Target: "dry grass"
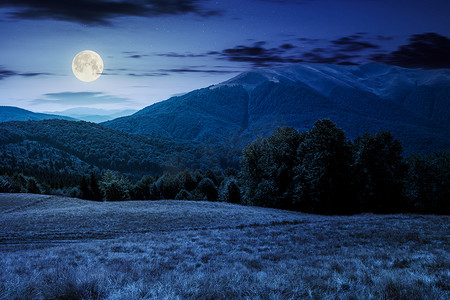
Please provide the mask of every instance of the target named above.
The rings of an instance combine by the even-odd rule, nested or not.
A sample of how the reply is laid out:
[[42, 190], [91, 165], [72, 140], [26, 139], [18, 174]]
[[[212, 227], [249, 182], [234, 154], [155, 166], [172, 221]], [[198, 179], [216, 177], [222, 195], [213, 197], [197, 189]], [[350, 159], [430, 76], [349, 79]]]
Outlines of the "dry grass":
[[443, 216], [391, 215], [384, 216], [362, 215], [347, 217], [333, 217], [317, 216], [277, 210], [218, 203], [173, 201], [104, 203], [94, 203], [77, 199], [42, 196], [26, 199], [19, 195], [0, 195], [0, 207], [10, 206], [0, 213], [1, 240], [0, 249], [0, 298], [13, 299], [277, 299], [450, 299], [450, 218]]

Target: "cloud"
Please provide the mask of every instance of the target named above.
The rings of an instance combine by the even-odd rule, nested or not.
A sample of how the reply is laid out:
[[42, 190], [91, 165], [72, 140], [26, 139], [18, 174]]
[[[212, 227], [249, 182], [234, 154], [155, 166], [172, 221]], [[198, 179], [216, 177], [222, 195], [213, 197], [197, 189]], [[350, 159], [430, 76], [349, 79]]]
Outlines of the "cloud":
[[270, 2], [278, 4], [305, 4], [316, 1], [317, 0], [258, 0], [256, 1], [266, 2]]
[[169, 75], [168, 73], [164, 72], [148, 72], [144, 73], [130, 73], [126, 74], [129, 76], [136, 77], [154, 77], [165, 76]]
[[377, 38], [372, 38], [366, 33], [361, 32], [353, 35], [344, 36], [334, 40], [317, 39], [301, 37], [289, 39], [289, 43], [285, 43], [275, 47], [267, 47], [267, 42], [263, 41], [258, 42], [251, 45], [241, 45], [219, 51], [211, 51], [207, 54], [218, 58], [236, 62], [246, 62], [256, 66], [275, 66], [284, 64], [304, 62], [319, 63], [342, 64], [357, 64], [370, 61], [366, 53], [371, 50], [379, 49], [381, 47], [369, 41]]
[[0, 67], [0, 80], [4, 79], [9, 77], [18, 75], [18, 73], [14, 72], [14, 71], [2, 69]]
[[27, 73], [19, 73], [18, 75], [26, 77], [32, 77], [46, 75], [53, 75], [52, 73], [38, 72], [29, 72]]
[[150, 56], [151, 55], [141, 53], [134, 51], [122, 51], [122, 54], [125, 54], [125, 57], [128, 58], [138, 59]]
[[128, 56], [128, 58], [132, 58], [137, 59], [149, 56], [150, 55], [135, 54], [133, 55]]
[[49, 19], [69, 21], [79, 23], [90, 25], [110, 25], [112, 20], [118, 17], [130, 16], [151, 17], [166, 15], [177, 15], [191, 13], [206, 17], [220, 14], [220, 12], [208, 10], [199, 5], [205, 0], [143, 0], [139, 1], [133, 0], [33, 0], [0, 0], [0, 7], [9, 8], [14, 10], [8, 14], [13, 18], [20, 19]]
[[366, 41], [361, 40], [363, 35], [359, 34], [355, 35], [347, 36], [331, 41], [332, 45], [337, 48], [338, 51], [351, 52], [356, 52], [368, 49], [376, 49], [380, 47], [376, 45]]
[[37, 99], [33, 100], [33, 104], [55, 103], [69, 105], [79, 105], [98, 104], [121, 103], [128, 102], [129, 99], [113, 96], [100, 92], [62, 92], [58, 93], [49, 93], [42, 95], [46, 98]]
[[380, 54], [372, 56], [373, 60], [378, 62], [405, 67], [416, 68], [450, 68], [450, 39], [436, 33], [425, 33], [421, 34], [417, 34], [410, 36], [408, 45], [403, 45], [398, 48], [399, 49], [388, 54]]
[[225, 49], [219, 52], [217, 51], [213, 51], [209, 52], [210, 55], [214, 55], [221, 59], [238, 62], [248, 62], [256, 66], [268, 66], [283, 63], [294, 63], [303, 61], [303, 60], [287, 54], [291, 49], [296, 48], [290, 44], [284, 44], [279, 47], [269, 48], [263, 47], [267, 42], [257, 42], [250, 46], [240, 45], [233, 48]]
[[[204, 65], [200, 66], [184, 66], [172, 68], [164, 69], [159, 69], [154, 71], [144, 72], [135, 72], [130, 69], [126, 69], [122, 68], [118, 69], [105, 69], [107, 75], [125, 75], [135, 77], [152, 77], [167, 76], [172, 74], [181, 73], [197, 73], [220, 74], [225, 74], [238, 73], [242, 71], [234, 68], [231, 69], [230, 66], [216, 66], [212, 69], [206, 68], [207, 66]], [[101, 74], [105, 76], [105, 72]]]
[[388, 41], [393, 40], [393, 37], [391, 36], [379, 35], [378, 34], [375, 38], [380, 41]]
[[180, 58], [187, 58], [204, 57], [208, 55], [206, 54], [197, 54], [187, 53], [181, 54], [183, 53], [168, 52], [170, 53], [160, 53], [155, 55], [163, 57]]
[[360, 57], [359, 55], [352, 55], [339, 53], [339, 52], [335, 53], [328, 51], [328, 49], [321, 48], [317, 48], [312, 51], [304, 53], [302, 57], [306, 62], [315, 63], [340, 64], [338, 65], [354, 65], [356, 64], [353, 60]]
[[3, 69], [0, 65], [0, 80], [8, 78], [13, 76], [17, 76], [30, 77], [48, 75], [53, 75], [52, 73], [40, 72], [28, 72], [22, 73], [10, 70]]
[[176, 73], [200, 73], [219, 74], [224, 74], [237, 73], [241, 71], [233, 70], [225, 70], [207, 69], [203, 69], [185, 68], [176, 68], [172, 69], [160, 69], [159, 71], [163, 72]]
[[282, 45], [281, 44], [280, 48], [283, 49], [287, 50], [295, 48], [296, 47], [291, 44], [287, 43]]

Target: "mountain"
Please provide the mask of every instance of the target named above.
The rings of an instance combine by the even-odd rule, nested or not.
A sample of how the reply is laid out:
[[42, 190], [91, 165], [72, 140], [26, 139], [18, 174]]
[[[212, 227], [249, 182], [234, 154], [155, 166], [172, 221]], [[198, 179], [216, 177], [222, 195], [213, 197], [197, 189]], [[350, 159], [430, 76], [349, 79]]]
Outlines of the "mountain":
[[52, 114], [36, 113], [23, 109], [17, 107], [7, 106], [0, 106], [0, 122], [15, 121], [25, 121], [36, 120], [34, 121], [49, 119], [57, 119], [72, 120], [76, 120], [70, 117]]
[[116, 119], [102, 124], [114, 129], [136, 134], [150, 135], [155, 134], [173, 139], [226, 146], [241, 149], [249, 141], [260, 135], [268, 135], [278, 126], [292, 126], [300, 130], [310, 129], [316, 120], [324, 118], [330, 119], [343, 129], [349, 138], [355, 138], [367, 132], [373, 133], [384, 130], [389, 130], [402, 141], [406, 153], [421, 153], [450, 149], [450, 69], [429, 70], [409, 69], [398, 67], [372, 64], [357, 66], [346, 66], [323, 64], [299, 64], [286, 67], [264, 68], [243, 73], [223, 83], [198, 90], [151, 105], [130, 116]]
[[77, 108], [73, 108], [62, 111], [48, 112], [50, 113], [59, 115], [66, 116], [79, 120], [90, 122], [98, 123], [108, 121], [117, 118], [130, 115], [138, 111], [129, 109], [127, 110], [109, 110], [92, 108], [84, 107], [79, 107]]

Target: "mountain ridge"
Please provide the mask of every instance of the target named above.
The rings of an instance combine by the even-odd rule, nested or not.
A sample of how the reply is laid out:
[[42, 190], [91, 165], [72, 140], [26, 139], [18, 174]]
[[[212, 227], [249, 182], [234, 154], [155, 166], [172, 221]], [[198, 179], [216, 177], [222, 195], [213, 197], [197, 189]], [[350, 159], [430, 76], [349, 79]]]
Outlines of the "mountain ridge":
[[249, 141], [260, 135], [268, 135], [278, 126], [292, 126], [300, 130], [307, 130], [317, 119], [328, 118], [344, 129], [351, 140], [367, 132], [373, 133], [384, 130], [389, 130], [402, 141], [407, 153], [445, 150], [450, 147], [450, 118], [450, 69], [427, 70], [409, 69], [399, 67], [373, 64], [357, 66], [346, 66], [322, 64], [297, 64], [292, 66], [272, 68], [262, 68], [242, 73], [224, 82], [163, 101], [149, 106], [130, 116], [102, 123], [106, 126], [134, 134], [160, 134], [167, 137], [206, 143], [212, 143], [242, 148]]

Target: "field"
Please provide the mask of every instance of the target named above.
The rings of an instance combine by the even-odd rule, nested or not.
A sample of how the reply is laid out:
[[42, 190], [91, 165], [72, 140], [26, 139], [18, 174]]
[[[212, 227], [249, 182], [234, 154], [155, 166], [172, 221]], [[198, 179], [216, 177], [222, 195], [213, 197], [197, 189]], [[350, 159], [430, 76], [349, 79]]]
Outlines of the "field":
[[158, 201], [94, 202], [64, 197], [23, 194], [0, 194], [0, 299], [381, 299], [450, 299], [450, 216], [396, 215], [317, 216], [273, 209], [241, 206], [226, 203], [164, 200]]

